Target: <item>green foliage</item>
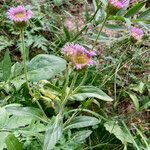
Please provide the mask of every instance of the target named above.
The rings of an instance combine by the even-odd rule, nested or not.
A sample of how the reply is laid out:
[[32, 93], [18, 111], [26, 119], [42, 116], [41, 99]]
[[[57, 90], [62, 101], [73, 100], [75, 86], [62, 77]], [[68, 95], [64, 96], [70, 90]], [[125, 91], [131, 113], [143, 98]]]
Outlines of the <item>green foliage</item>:
[[[53, 77], [59, 73], [60, 73], [65, 70], [66, 65], [66, 61], [63, 59], [56, 56], [44, 54], [39, 54], [30, 61], [28, 67], [28, 72], [29, 80], [35, 82], [37, 82], [41, 80], [48, 79], [52, 78]], [[25, 82], [23, 73], [22, 75], [21, 73], [19, 76], [13, 77], [12, 81], [11, 81], [17, 89]]]
[[47, 129], [44, 140], [44, 144], [43, 149], [45, 150], [49, 150], [53, 149], [56, 144], [61, 137], [62, 135], [63, 129], [62, 124], [62, 120], [61, 116], [58, 115], [60, 114], [58, 114], [55, 119], [53, 124], [50, 124]]
[[91, 97], [106, 101], [113, 101], [113, 99], [106, 94], [101, 90], [100, 89], [93, 86], [81, 86], [79, 89], [75, 90], [75, 91], [71, 97], [70, 98], [74, 100], [78, 100], [81, 101], [85, 99], [86, 98], [91, 98]]
[[23, 146], [22, 145], [19, 141], [13, 134], [9, 134], [5, 140], [7, 147], [8, 150], [23, 150]]
[[128, 133], [127, 133], [122, 129], [120, 125], [119, 125], [114, 121], [107, 121], [104, 125], [106, 129], [107, 130], [111, 133], [113, 133], [120, 141], [121, 139], [121, 142], [125, 145], [127, 145], [127, 143], [132, 143], [132, 139], [131, 141], [129, 134], [128, 136]]
[[138, 3], [130, 9], [128, 11], [125, 15], [126, 19], [127, 18], [134, 16], [145, 4], [145, 2], [140, 2]]
[[9, 53], [9, 51], [6, 51], [2, 64], [3, 64], [2, 68], [3, 72], [3, 80], [6, 81], [8, 80], [11, 74], [11, 59]]
[[62, 0], [54, 0], [55, 5], [58, 6], [62, 5]]
[[4, 50], [7, 48], [11, 47], [14, 43], [13, 41], [9, 39], [5, 36], [0, 36], [0, 53], [3, 49]]
[[68, 123], [70, 124], [66, 124], [65, 130], [77, 128], [81, 128], [95, 125], [99, 124], [99, 120], [94, 117], [89, 117], [91, 116], [87, 117], [89, 116], [78, 116], [80, 117], [75, 117]]
[[[0, 96], [0, 150], [6, 149], [11, 150], [74, 150], [110, 150], [108, 149], [117, 150], [149, 150], [148, 115], [148, 108], [150, 107], [149, 96], [150, 89], [149, 86], [148, 66], [149, 60], [149, 19], [150, 9], [146, 7], [149, 5], [148, 1], [140, 1], [125, 8], [118, 11], [115, 15], [111, 14], [107, 17], [108, 7], [108, 0], [78, 1], [61, 0], [47, 1], [49, 0], [18, 1], [11, 0], [0, 2], [0, 29]], [[70, 63], [68, 58], [62, 54], [62, 47], [68, 42], [72, 42], [81, 44], [88, 50], [94, 50], [98, 53], [95, 58], [96, 66], [85, 68], [81, 70], [74, 69], [74, 64]], [[20, 34], [14, 23], [8, 20], [6, 13], [9, 7], [25, 4], [27, 9], [32, 5], [33, 16], [25, 30], [25, 47], [27, 58], [26, 64], [22, 55], [22, 44], [19, 38]], [[141, 27], [144, 31], [144, 36], [141, 40], [136, 42], [131, 40], [130, 29], [133, 26]], [[25, 66], [27, 66], [27, 82], [25, 78]]]

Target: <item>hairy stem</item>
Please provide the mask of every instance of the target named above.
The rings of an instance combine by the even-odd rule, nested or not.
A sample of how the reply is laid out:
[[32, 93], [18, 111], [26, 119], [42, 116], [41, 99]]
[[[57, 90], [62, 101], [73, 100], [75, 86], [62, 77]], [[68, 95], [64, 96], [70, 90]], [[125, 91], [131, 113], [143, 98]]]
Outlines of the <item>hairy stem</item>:
[[[22, 50], [23, 63], [24, 69], [24, 73], [27, 87], [29, 91], [29, 94], [33, 97], [34, 97], [32, 92], [29, 86], [28, 78], [27, 71], [27, 67], [26, 62], [27, 64], [26, 53], [25, 47], [24, 36], [24, 30], [22, 29], [19, 31], [21, 32], [21, 36]], [[39, 102], [36, 100], [36, 103], [40, 109], [47, 120], [48, 120], [46, 115]]]
[[21, 34], [21, 38], [22, 48], [22, 56], [23, 60], [24, 72], [26, 83], [26, 84], [29, 90], [28, 76], [27, 73], [27, 68], [26, 61], [27, 63], [26, 56], [25, 44], [24, 39], [24, 30], [22, 29], [20, 30]]

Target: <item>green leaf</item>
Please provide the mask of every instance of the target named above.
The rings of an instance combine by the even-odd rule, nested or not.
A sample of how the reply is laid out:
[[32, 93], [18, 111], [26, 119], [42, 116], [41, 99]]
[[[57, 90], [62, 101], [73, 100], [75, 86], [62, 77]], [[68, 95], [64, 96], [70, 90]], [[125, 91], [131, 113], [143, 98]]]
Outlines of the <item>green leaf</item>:
[[35, 82], [46, 79], [50, 79], [52, 77], [65, 70], [66, 68], [66, 61], [63, 59], [59, 57], [52, 55], [41, 54], [39, 55], [38, 55], [31, 60], [28, 66], [28, 72], [29, 80], [34, 81], [32, 82], [36, 81]]
[[7, 132], [0, 132], [0, 150], [4, 150], [5, 147], [6, 149], [5, 138], [11, 133]]
[[135, 139], [134, 135], [132, 135], [129, 129], [123, 120], [121, 121], [124, 128], [124, 130], [127, 134], [128, 137], [130, 141], [130, 143], [132, 143], [136, 149], [137, 150], [141, 150], [141, 147], [140, 149], [139, 145]]
[[66, 37], [66, 40], [69, 41], [70, 39], [70, 35], [69, 31], [67, 27], [63, 26], [63, 30]]
[[5, 124], [6, 126], [9, 118], [9, 115], [7, 111], [6, 112], [5, 108], [0, 108], [0, 129], [5, 127]]
[[[59, 57], [52, 55], [43, 54], [39, 54], [32, 59], [28, 65], [28, 79], [33, 82], [37, 82], [41, 80], [44, 80], [49, 79], [60, 73], [66, 69], [66, 61], [63, 59]], [[11, 81], [17, 89], [24, 83], [25, 83], [24, 76], [25, 75], [21, 75], [15, 78]]]
[[137, 16], [137, 19], [141, 19], [150, 20], [150, 8], [140, 14], [138, 18]]
[[3, 74], [3, 78], [6, 82], [8, 80], [11, 74], [11, 59], [9, 53], [9, 51], [6, 51], [3, 61], [3, 68], [2, 66]]
[[25, 127], [25, 126], [30, 124], [33, 118], [31, 116], [27, 117], [29, 116], [24, 117], [20, 116], [13, 116], [9, 117], [9, 120], [7, 122], [7, 124], [5, 124], [5, 128], [8, 129], [16, 129], [20, 127]]
[[4, 50], [9, 47], [13, 45], [14, 43], [14, 41], [7, 38], [7, 36], [2, 36], [4, 35], [1, 36], [0, 34], [0, 53], [3, 49]]
[[132, 100], [134, 104], [137, 111], [139, 111], [139, 101], [137, 97], [134, 93], [128, 92], [127, 92]]
[[104, 123], [104, 125], [107, 131], [109, 131], [109, 132], [114, 134], [122, 143], [126, 145], [126, 143], [132, 143], [132, 139], [131, 141], [129, 134], [128, 136], [128, 132], [127, 134], [115, 121], [106, 121], [108, 122]]
[[144, 103], [143, 107], [144, 109], [148, 109], [150, 106], [150, 101], [149, 101], [145, 103]]
[[[46, 52], [48, 52], [47, 46], [48, 44], [48, 40], [44, 37], [40, 35], [36, 35], [32, 37], [34, 38], [33, 41], [33, 48], [36, 48], [44, 50]], [[27, 44], [30, 45], [30, 43]], [[31, 39], [31, 41], [32, 41], [32, 40]], [[32, 46], [32, 43], [31, 44]]]
[[61, 137], [62, 135], [62, 130], [63, 132], [62, 127], [62, 120], [61, 116], [58, 115], [60, 114], [58, 114], [55, 119], [54, 123], [49, 125], [47, 130], [45, 134], [44, 145], [43, 150], [52, 150], [58, 141]]
[[6, 111], [14, 115], [15, 116], [30, 117], [34, 119], [40, 120], [44, 122], [47, 122], [46, 118], [43, 116], [43, 114], [39, 109], [31, 107], [21, 107], [21, 105], [9, 104], [11, 105], [6, 105], [5, 107]]
[[81, 86], [79, 90], [74, 94], [70, 97], [68, 97], [72, 100], [75, 100], [82, 101], [86, 99], [87, 98], [91, 98], [91, 97], [100, 99], [106, 101], [112, 101], [114, 100], [101, 90], [100, 89], [93, 86]]
[[124, 18], [125, 21], [128, 28], [129, 30], [131, 27], [131, 20], [128, 18]]
[[23, 137], [30, 138], [34, 136], [35, 138], [36, 136], [36, 140], [37, 138], [39, 143], [43, 143], [44, 136], [43, 132], [44, 133], [46, 129], [46, 124], [45, 126], [42, 122], [38, 121], [34, 121], [33, 119], [32, 123], [31, 123], [27, 126], [22, 129], [19, 129], [19, 134], [23, 135], [21, 136]]
[[130, 9], [129, 8], [128, 12], [123, 16], [127, 18], [134, 16], [145, 4], [145, 2], [141, 2], [139, 3], [138, 3], [135, 5]]
[[74, 141], [79, 142], [77, 143], [83, 142], [86, 138], [90, 136], [92, 132], [91, 130], [82, 130], [84, 131], [80, 131], [76, 133], [75, 134], [72, 139]]
[[67, 124], [65, 128], [65, 130], [69, 129], [80, 128], [92, 126], [96, 125], [100, 123], [100, 120], [96, 119], [98, 118], [87, 116], [79, 116], [74, 118], [70, 121], [71, 122]]
[[25, 126], [31, 123], [32, 119], [30, 115], [30, 117], [14, 116], [6, 111], [7, 110], [3, 107], [4, 108], [0, 108], [0, 129], [7, 129], [9, 130], [14, 129]]
[[132, 90], [138, 92], [141, 94], [142, 94], [144, 90], [144, 86], [145, 86], [143, 82], [138, 83], [140, 84], [132, 84], [128, 87]]
[[23, 64], [16, 62], [11, 68], [11, 78], [14, 78], [20, 75], [21, 75], [21, 74], [23, 70]]
[[7, 150], [23, 150], [23, 144], [19, 142], [19, 140], [13, 135], [15, 134], [10, 134], [6, 137], [5, 142], [7, 146]]

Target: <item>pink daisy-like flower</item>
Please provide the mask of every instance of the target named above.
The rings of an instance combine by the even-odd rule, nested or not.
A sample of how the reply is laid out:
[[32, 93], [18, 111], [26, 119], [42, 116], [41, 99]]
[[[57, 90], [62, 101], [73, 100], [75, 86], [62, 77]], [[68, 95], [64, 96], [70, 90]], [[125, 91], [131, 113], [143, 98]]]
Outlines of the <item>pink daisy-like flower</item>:
[[144, 35], [144, 31], [141, 29], [136, 27], [132, 27], [131, 30], [131, 37], [136, 40], [138, 41], [142, 39]]
[[95, 51], [91, 51], [91, 52], [87, 50], [82, 46], [78, 44], [66, 44], [62, 50], [63, 50], [64, 55], [68, 57], [72, 62], [75, 65], [76, 69], [81, 69], [88, 66], [92, 65], [96, 64], [95, 63], [92, 58], [96, 55]]
[[109, 0], [109, 3], [114, 7], [118, 9], [120, 9], [124, 8], [128, 6], [129, 2], [128, 0]]
[[8, 10], [7, 15], [8, 13], [8, 18], [16, 23], [26, 22], [31, 18], [33, 13], [32, 12], [31, 10], [26, 10], [24, 6], [16, 6], [18, 7], [13, 7]]

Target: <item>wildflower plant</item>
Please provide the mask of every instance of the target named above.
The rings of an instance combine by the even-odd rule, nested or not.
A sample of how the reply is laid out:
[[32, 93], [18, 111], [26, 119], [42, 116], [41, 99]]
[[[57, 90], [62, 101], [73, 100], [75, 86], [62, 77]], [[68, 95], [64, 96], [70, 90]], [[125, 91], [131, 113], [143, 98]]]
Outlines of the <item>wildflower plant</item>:
[[14, 22], [17, 27], [19, 28], [20, 32], [22, 47], [22, 53], [24, 68], [24, 72], [25, 76], [26, 84], [29, 90], [28, 78], [27, 71], [27, 66], [26, 62], [27, 64], [26, 55], [25, 45], [24, 36], [24, 31], [26, 26], [28, 22], [31, 18], [33, 13], [31, 10], [26, 10], [24, 6], [16, 6], [18, 7], [13, 7], [8, 10], [7, 14], [9, 19]]
[[[135, 45], [130, 41], [129, 37], [135, 41], [141, 41], [146, 33], [144, 27], [148, 28], [148, 26], [142, 26], [142, 17], [146, 15], [148, 11], [133, 17], [145, 4], [145, 1], [134, 5], [128, 6], [130, 0], [110, 0], [106, 1], [93, 1], [96, 8], [93, 13], [87, 12], [86, 14], [85, 25], [80, 31], [80, 27], [75, 33], [64, 27], [64, 23], [61, 23], [63, 17], [60, 13], [60, 20], [54, 16], [59, 16], [59, 12], [52, 16], [54, 14], [48, 6], [54, 6], [53, 0], [41, 6], [41, 1], [38, 7], [32, 3], [32, 7], [38, 16], [34, 15], [33, 21], [30, 25], [32, 31], [29, 31], [30, 28], [26, 28], [33, 15], [32, 10], [28, 9], [24, 6], [19, 6], [10, 8], [7, 13], [8, 18], [13, 22], [20, 34], [21, 42], [21, 48], [23, 63], [18, 61], [12, 65], [11, 58], [7, 50], [1, 63], [0, 64], [0, 92], [0, 134], [1, 140], [0, 145], [0, 149], [37, 149], [42, 150], [60, 149], [64, 150], [69, 149], [101, 149], [106, 150], [115, 148], [125, 149], [136, 148], [140, 150], [148, 147], [147, 139], [138, 131], [138, 127], [134, 121], [134, 128], [138, 133], [138, 140], [132, 132], [126, 125], [133, 126], [128, 120], [131, 120], [130, 115], [126, 116], [119, 107], [123, 101], [125, 109], [131, 113], [132, 109], [131, 107], [129, 111], [125, 102], [130, 98], [133, 99], [133, 108], [137, 110], [131, 117], [142, 109], [146, 109], [147, 105], [144, 101], [147, 97], [147, 89], [145, 81], [138, 84], [130, 85], [130, 78], [134, 78], [134, 82], [136, 82], [136, 78], [132, 69], [138, 57], [138, 65], [142, 66], [142, 74], [144, 74], [144, 68], [141, 64], [147, 62], [142, 60], [145, 57], [139, 57], [148, 52], [143, 50], [145, 45]], [[43, 46], [36, 46], [41, 44], [44, 36], [46, 54], [39, 54], [27, 61], [25, 42], [30, 44], [29, 51], [39, 53]], [[120, 34], [111, 38], [100, 33], [105, 29], [111, 29]], [[15, 41], [3, 49], [16, 46], [16, 41]], [[87, 43], [82, 35], [86, 34]], [[12, 25], [9, 29], [6, 33], [12, 31]], [[140, 137], [144, 137], [144, 140], [139, 141]], [[26, 31], [27, 38], [23, 38]], [[36, 43], [32, 42], [34, 36]], [[137, 25], [142, 28], [133, 27]], [[56, 9], [61, 9], [58, 5]], [[97, 20], [101, 16], [101, 21]], [[62, 8], [64, 9], [70, 4]], [[14, 39], [12, 34], [10, 37]], [[142, 103], [138, 99], [142, 99]], [[99, 27], [99, 32], [96, 31]], [[33, 53], [30, 53], [31, 58]], [[0, 44], [5, 40], [3, 39]], [[9, 36], [7, 41], [9, 42]], [[89, 137], [89, 140], [85, 140]]]

